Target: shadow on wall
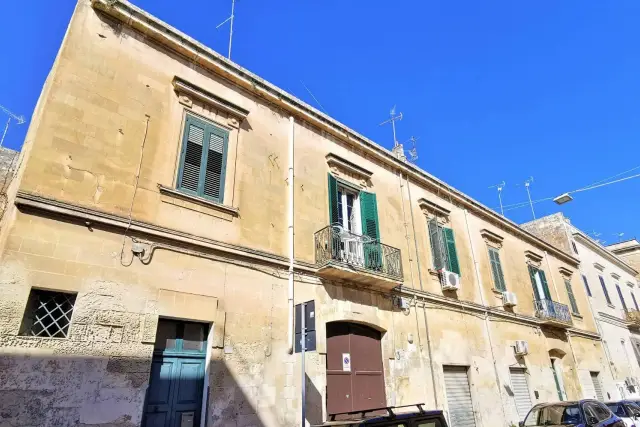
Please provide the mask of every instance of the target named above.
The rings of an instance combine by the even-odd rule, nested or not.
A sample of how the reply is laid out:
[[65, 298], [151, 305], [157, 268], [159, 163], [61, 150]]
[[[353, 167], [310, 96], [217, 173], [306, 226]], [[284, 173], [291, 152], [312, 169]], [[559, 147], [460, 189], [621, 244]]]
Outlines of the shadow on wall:
[[[149, 397], [148, 388], [152, 359], [115, 356], [107, 357], [51, 355], [0, 354], [0, 426], [60, 427], [64, 426], [121, 427], [156, 426], [149, 417], [143, 425], [143, 412]], [[263, 423], [241, 387], [230, 379], [234, 377], [228, 370], [224, 361], [211, 360], [211, 375], [224, 375], [226, 388], [214, 388], [211, 382], [207, 412], [209, 427], [239, 425], [263, 427]], [[203, 383], [201, 378], [193, 381], [187, 376], [178, 381], [173, 381], [160, 375], [161, 380], [152, 384], [153, 390], [160, 390], [160, 394], [178, 396], [188, 399], [197, 397], [192, 393], [199, 394]], [[313, 424], [322, 423], [322, 398], [309, 379], [307, 379], [309, 421]], [[194, 424], [199, 426], [199, 413]], [[261, 410], [271, 411], [274, 407], [267, 407]], [[285, 400], [277, 395], [277, 400]], [[175, 391], [181, 389], [182, 393]]]

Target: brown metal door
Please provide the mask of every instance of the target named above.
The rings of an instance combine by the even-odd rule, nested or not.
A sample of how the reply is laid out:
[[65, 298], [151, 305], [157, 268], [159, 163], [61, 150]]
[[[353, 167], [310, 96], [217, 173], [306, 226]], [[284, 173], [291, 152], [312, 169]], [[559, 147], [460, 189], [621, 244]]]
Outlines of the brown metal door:
[[[386, 406], [386, 402], [381, 347], [380, 341], [381, 337], [380, 332], [366, 326], [344, 322], [327, 323], [327, 413], [332, 414], [378, 408]], [[345, 354], [350, 360], [348, 364], [344, 360]]]

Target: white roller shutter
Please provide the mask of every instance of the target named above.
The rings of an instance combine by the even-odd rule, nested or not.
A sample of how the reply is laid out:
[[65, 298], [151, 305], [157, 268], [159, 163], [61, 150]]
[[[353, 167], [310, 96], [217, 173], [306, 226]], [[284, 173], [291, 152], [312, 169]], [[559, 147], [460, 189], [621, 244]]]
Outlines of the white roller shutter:
[[445, 387], [451, 427], [476, 427], [475, 419], [467, 371], [467, 367], [458, 367], [446, 366], [443, 368], [444, 372]]
[[598, 372], [592, 372], [590, 373], [593, 384], [593, 386], [595, 390], [595, 394], [598, 400], [601, 401], [605, 401], [604, 396], [599, 378]]
[[589, 371], [585, 370], [579, 370], [578, 374], [583, 393], [583, 398], [590, 399], [598, 399], [595, 388], [593, 380]]
[[526, 370], [521, 368], [511, 368], [510, 372], [512, 389], [517, 410], [520, 420], [524, 420], [532, 406], [526, 375]]

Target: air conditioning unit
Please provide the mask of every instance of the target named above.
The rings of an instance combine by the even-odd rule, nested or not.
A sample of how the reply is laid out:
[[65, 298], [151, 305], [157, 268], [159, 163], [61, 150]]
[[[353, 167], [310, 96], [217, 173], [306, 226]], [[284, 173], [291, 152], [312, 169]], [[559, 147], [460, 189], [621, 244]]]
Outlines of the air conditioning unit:
[[516, 340], [514, 348], [515, 354], [519, 356], [523, 356], [528, 354], [528, 342], [523, 340]]
[[460, 290], [460, 278], [458, 274], [453, 272], [448, 271], [444, 269], [439, 270], [439, 271], [442, 290]]
[[502, 293], [502, 296], [503, 306], [508, 307], [516, 306], [517, 304], [517, 298], [515, 294], [516, 293], [506, 291]]
[[409, 302], [410, 301], [400, 296], [396, 296], [398, 297], [395, 297], [395, 302], [397, 307], [402, 310], [406, 310], [410, 308]]

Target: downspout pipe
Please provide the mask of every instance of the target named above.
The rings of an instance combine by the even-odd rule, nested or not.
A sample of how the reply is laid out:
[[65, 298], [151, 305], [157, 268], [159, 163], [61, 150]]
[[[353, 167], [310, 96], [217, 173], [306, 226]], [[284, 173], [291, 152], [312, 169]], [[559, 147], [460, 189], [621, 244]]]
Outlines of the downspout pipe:
[[[434, 363], [429, 326], [427, 315], [427, 309], [426, 304], [423, 307], [423, 316], [425, 327], [430, 370], [433, 390], [435, 407], [438, 408], [438, 390], [436, 385]], [[413, 200], [411, 194], [410, 185], [408, 175], [405, 175], [408, 195], [408, 199], [410, 210], [414, 243], [416, 258], [417, 272], [419, 281], [420, 289], [423, 290], [423, 281], [421, 271], [420, 256], [417, 245], [417, 237], [413, 212]], [[402, 180], [402, 173], [400, 170], [400, 176]]]
[[289, 119], [290, 126], [288, 140], [288, 160], [289, 164], [287, 181], [288, 187], [288, 247], [289, 257], [288, 280], [288, 353], [293, 355], [294, 343], [294, 126], [295, 124], [293, 115]]
[[[470, 250], [474, 267], [477, 285], [482, 305], [488, 307], [484, 297], [482, 278], [480, 271], [479, 263], [477, 259], [473, 240], [468, 218], [468, 212], [465, 208], [463, 212], [464, 214], [465, 224], [470, 245]], [[488, 314], [484, 316], [484, 322], [487, 333], [493, 365], [496, 382], [500, 398], [500, 406], [503, 418], [503, 420], [507, 421], [507, 419], [502, 398], [502, 387], [497, 366], [497, 362], [494, 350], [493, 341], [490, 326]]]

